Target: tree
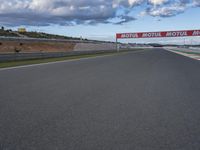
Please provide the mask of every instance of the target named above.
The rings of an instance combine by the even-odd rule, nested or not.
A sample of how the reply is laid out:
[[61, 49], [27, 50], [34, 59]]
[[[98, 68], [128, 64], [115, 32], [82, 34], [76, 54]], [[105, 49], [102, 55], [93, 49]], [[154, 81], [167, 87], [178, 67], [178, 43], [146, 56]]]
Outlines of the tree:
[[5, 28], [2, 26], [1, 29], [2, 30], [4, 31]]

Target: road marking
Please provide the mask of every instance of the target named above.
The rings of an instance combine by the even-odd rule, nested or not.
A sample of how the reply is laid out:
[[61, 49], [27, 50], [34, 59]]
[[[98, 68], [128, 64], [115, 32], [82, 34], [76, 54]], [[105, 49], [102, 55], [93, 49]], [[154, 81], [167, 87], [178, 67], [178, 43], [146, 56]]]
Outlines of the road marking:
[[200, 60], [200, 55], [190, 54], [178, 51], [166, 48], [165, 47], [166, 50], [180, 55], [190, 58], [197, 60]]
[[0, 68], [0, 71], [8, 70], [15, 69], [25, 68], [39, 66], [48, 65], [62, 63], [71, 62], [84, 60], [96, 58], [109, 56], [113, 56], [111, 55], [107, 55], [103, 56], [99, 56], [84, 58], [80, 58], [68, 60], [57, 61], [53, 62], [42, 63], [27, 65], [18, 66], [5, 68]]
[[0, 68], [0, 71], [2, 71], [16, 69], [24, 68], [33, 67], [47, 65], [62, 63], [72, 62], [76, 61], [80, 61], [85, 60], [99, 58], [108, 57], [121, 55], [129, 53], [135, 53], [145, 51], [147, 50], [140, 50], [136, 51], [131, 51], [125, 52], [127, 51], [120, 53], [109, 54], [101, 56], [97, 56], [85, 58], [80, 58], [68, 60], [59, 61], [44, 63], [35, 64], [27, 65], [18, 66], [5, 68]]

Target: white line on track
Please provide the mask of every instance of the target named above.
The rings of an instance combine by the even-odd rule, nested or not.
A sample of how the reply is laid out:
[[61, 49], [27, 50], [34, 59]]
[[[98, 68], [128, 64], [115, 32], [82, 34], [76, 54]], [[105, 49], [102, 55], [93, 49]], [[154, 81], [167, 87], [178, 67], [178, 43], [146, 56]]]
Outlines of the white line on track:
[[35, 64], [29, 65], [25, 65], [13, 67], [4, 68], [0, 68], [0, 71], [2, 71], [16, 69], [24, 68], [33, 67], [47, 65], [62, 63], [70, 62], [79, 61], [85, 60], [98, 58], [109, 57], [114, 56], [121, 55], [129, 53], [133, 53], [145, 51], [146, 50], [141, 50], [137, 51], [133, 51], [118, 53], [113, 54], [109, 54], [101, 56], [97, 56], [85, 58], [81, 58], [68, 60], [59, 61], [44, 63]]
[[174, 50], [166, 48], [165, 47], [166, 50], [180, 55], [193, 59], [198, 60], [200, 60], [200, 55], [193, 54], [189, 54], [187, 53]]
[[71, 62], [84, 60], [97, 58], [109, 56], [113, 56], [111, 55], [106, 55], [102, 56], [98, 56], [85, 58], [74, 59], [68, 60], [58, 61], [45, 63], [41, 63], [28, 65], [25, 65], [13, 67], [4, 68], [0, 68], [0, 71], [8, 70], [15, 69], [25, 68], [32, 67], [40, 66], [47, 65], [55, 64], [62, 63]]

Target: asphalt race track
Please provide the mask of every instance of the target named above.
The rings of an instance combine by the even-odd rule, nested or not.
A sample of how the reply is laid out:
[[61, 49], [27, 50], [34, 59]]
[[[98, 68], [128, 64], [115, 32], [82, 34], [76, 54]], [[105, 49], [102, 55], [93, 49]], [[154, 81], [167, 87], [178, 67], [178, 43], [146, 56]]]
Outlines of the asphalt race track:
[[100, 57], [67, 62], [4, 70], [0, 70], [0, 150], [200, 150], [200, 61], [195, 60], [173, 53], [160, 49], [139, 51], [110, 56]]

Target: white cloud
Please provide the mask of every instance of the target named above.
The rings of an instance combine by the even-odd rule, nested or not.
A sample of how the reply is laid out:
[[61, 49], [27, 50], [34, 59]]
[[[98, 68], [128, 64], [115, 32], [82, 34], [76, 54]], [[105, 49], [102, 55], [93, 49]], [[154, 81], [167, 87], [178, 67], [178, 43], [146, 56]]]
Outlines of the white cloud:
[[193, 0], [193, 6], [197, 6], [200, 7], [200, 0]]
[[[147, 15], [164, 17], [168, 17], [183, 13], [188, 6], [191, 5], [191, 7], [196, 7], [200, 6], [200, 0], [6, 0], [0, 0], [0, 24], [7, 25], [15, 26], [22, 25], [37, 25], [44, 26], [52, 24], [66, 25], [81, 24], [86, 24], [109, 23], [121, 24], [135, 20], [134, 16], [130, 15], [135, 6], [140, 6], [145, 10], [140, 14]], [[114, 21], [113, 23], [111, 20], [118, 20], [118, 22]], [[138, 17], [138, 14], [134, 15]]]
[[128, 0], [129, 4], [129, 5], [134, 6], [140, 4], [144, 2], [144, 0]]
[[169, 0], [149, 0], [149, 4], [150, 3], [154, 5], [161, 5], [167, 2]]
[[165, 6], [157, 8], [152, 8], [147, 10], [146, 13], [150, 15], [155, 17], [156, 16], [165, 17], [169, 17], [174, 16], [185, 11], [186, 7], [187, 6], [176, 4], [172, 5], [167, 7]]

